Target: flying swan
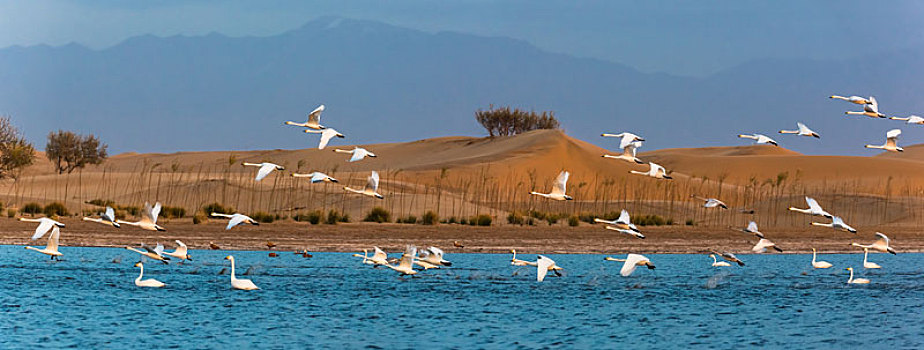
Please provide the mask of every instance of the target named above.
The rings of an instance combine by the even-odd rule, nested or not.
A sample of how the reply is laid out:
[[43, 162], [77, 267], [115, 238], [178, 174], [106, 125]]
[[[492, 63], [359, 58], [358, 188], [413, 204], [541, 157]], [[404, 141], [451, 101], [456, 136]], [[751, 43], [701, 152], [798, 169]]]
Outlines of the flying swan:
[[836, 230], [853, 233], [857, 233], [857, 230], [853, 228], [848, 225], [838, 216], [834, 216], [831, 223], [823, 223], [813, 222], [810, 224], [817, 226], [828, 227], [832, 228]]
[[665, 168], [655, 163], [649, 162], [649, 167], [650, 165], [649, 171], [645, 172], [636, 171], [632, 170], [628, 171], [632, 174], [642, 175], [651, 177], [659, 179], [672, 179], [672, 177], [667, 175], [667, 172]]
[[874, 99], [871, 96], [869, 99], [858, 96], [851, 96], [847, 97], [835, 95], [833, 95], [828, 98], [834, 99], [838, 99], [861, 105], [865, 105], [873, 103], [874, 102], [870, 101]]
[[319, 142], [318, 149], [323, 150], [327, 146], [329, 142], [333, 137], [344, 138], [345, 136], [341, 133], [332, 128], [326, 128], [322, 131], [314, 130], [304, 130], [305, 133], [316, 133], [321, 134], [320, 140]]
[[290, 125], [304, 127], [317, 130], [321, 130], [327, 128], [319, 124], [320, 122], [321, 113], [325, 110], [325, 106], [322, 104], [310, 113], [309, 113], [307, 121], [303, 123], [300, 123], [292, 121], [286, 121], [285, 124]]
[[178, 246], [173, 252], [163, 252], [164, 255], [182, 260], [188, 260], [192, 261], [191, 257], [188, 253], [188, 247], [184, 243], [179, 240], [175, 240]]
[[569, 200], [573, 200], [573, 197], [566, 195], [566, 187], [567, 183], [570, 173], [566, 171], [562, 171], [558, 176], [555, 181], [552, 189], [550, 193], [541, 193], [533, 191], [529, 194], [536, 195], [554, 200], [560, 201]]
[[878, 103], [875, 98], [871, 96], [869, 100], [870, 103], [863, 105], [863, 112], [852, 111], [848, 111], [844, 114], [851, 115], [864, 115], [873, 118], [886, 118], [887, 116], [879, 112]]
[[242, 165], [247, 166], [260, 167], [255, 178], [255, 181], [259, 181], [263, 179], [274, 170], [279, 170], [281, 171], [286, 169], [279, 165], [271, 163], [266, 162], [260, 163], [253, 163], [243, 162]]
[[320, 172], [314, 172], [306, 174], [293, 173], [292, 176], [298, 178], [310, 178], [310, 181], [312, 184], [322, 182], [335, 183], [339, 183], [338, 180]]
[[794, 134], [800, 136], [808, 136], [818, 138], [820, 138], [820, 135], [810, 129], [804, 124], [798, 121], [797, 123], [798, 130], [780, 130], [779, 133], [782, 134]]
[[332, 151], [339, 153], [346, 153], [352, 155], [348, 162], [354, 162], [362, 160], [366, 157], [370, 157], [374, 158], [377, 157], [375, 154], [363, 148], [357, 147], [353, 147], [355, 148], [351, 150], [335, 149]]
[[885, 234], [878, 232], [874, 233], [880, 238], [871, 244], [867, 245], [863, 245], [858, 243], [851, 243], [852, 246], [854, 246], [866, 249], [872, 249], [883, 253], [887, 253], [896, 254], [895, 250], [889, 246], [890, 240]]
[[907, 124], [915, 124], [924, 125], [924, 118], [921, 117], [916, 115], [911, 115], [908, 117], [891, 117], [889, 118], [893, 120], [906, 121]]
[[51, 227], [57, 227], [61, 228], [65, 227], [65, 224], [59, 222], [49, 218], [45, 217], [36, 219], [31, 219], [19, 217], [19, 221], [26, 222], [36, 222], [40, 223], [34, 232], [31, 240], [35, 240], [43, 236], [53, 228]]
[[650, 270], [655, 269], [655, 265], [651, 263], [649, 259], [643, 255], [635, 254], [628, 254], [626, 259], [621, 259], [609, 257], [605, 257], [604, 260], [611, 261], [624, 262], [619, 274], [624, 277], [628, 277], [635, 271], [637, 267], [642, 266], [646, 266]]
[[742, 134], [736, 135], [740, 138], [752, 139], [755, 140], [755, 144], [770, 144], [776, 146], [778, 146], [777, 142], [765, 135], [754, 133], [756, 134]]
[[897, 152], [904, 152], [903, 148], [897, 146], [897, 139], [901, 133], [901, 129], [893, 129], [888, 131], [886, 135], [887, 137], [886, 143], [882, 145], [865, 145], [866, 148], [877, 149], [881, 149], [886, 151]]
[[131, 247], [125, 247], [126, 249], [140, 254], [145, 257], [151, 258], [151, 259], [163, 262], [165, 264], [169, 264], [170, 257], [163, 256], [164, 247], [162, 244], [158, 243], [154, 249], [152, 249], [148, 246], [141, 244], [141, 247], [147, 251], [141, 251]]
[[594, 222], [607, 224], [606, 229], [634, 236], [640, 239], [644, 239], [645, 237], [637, 228], [637, 226], [631, 223], [631, 219], [629, 214], [624, 208], [617, 220], [612, 221], [596, 218], [594, 218]]
[[82, 217], [84, 221], [94, 222], [110, 226], [117, 228], [120, 228], [120, 224], [116, 223], [116, 221], [113, 208], [107, 206], [105, 212], [101, 213], [99, 218]]
[[818, 203], [815, 199], [806, 196], [805, 199], [806, 203], [809, 205], [809, 208], [805, 209], [790, 207], [789, 210], [797, 212], [814, 216], [820, 216], [828, 218], [833, 218], [833, 215], [825, 211]]
[[121, 224], [125, 224], [138, 227], [145, 230], [154, 231], [166, 231], [166, 229], [156, 224], [157, 219], [161, 210], [161, 203], [157, 202], [153, 207], [146, 201], [141, 212], [141, 220], [134, 222], [129, 222], [121, 220], [117, 220], [116, 223]]
[[642, 143], [638, 141], [631, 143], [623, 148], [622, 154], [616, 156], [607, 154], [601, 156], [605, 158], [610, 158], [623, 160], [629, 162], [633, 162], [639, 164], [645, 164], [640, 159], [636, 157], [637, 149], [641, 147]]
[[50, 256], [51, 260], [57, 260], [57, 257], [64, 255], [58, 251], [59, 240], [60, 232], [58, 226], [53, 226], [46, 245], [45, 249], [40, 249], [26, 245], [25, 249], [30, 250], [36, 251], [40, 253], [45, 254]]
[[253, 225], [259, 225], [259, 222], [247, 216], [239, 213], [231, 214], [232, 215], [213, 212], [209, 216], [215, 217], [228, 218], [230, 219], [227, 226], [226, 225], [226, 230], [229, 230], [234, 227], [240, 225], [248, 224]]
[[351, 192], [369, 196], [374, 197], [380, 199], [384, 199], [384, 196], [376, 192], [379, 184], [379, 176], [376, 171], [372, 171], [370, 176], [368, 177], [366, 185], [361, 189], [355, 189], [350, 187], [344, 186], [344, 190]]

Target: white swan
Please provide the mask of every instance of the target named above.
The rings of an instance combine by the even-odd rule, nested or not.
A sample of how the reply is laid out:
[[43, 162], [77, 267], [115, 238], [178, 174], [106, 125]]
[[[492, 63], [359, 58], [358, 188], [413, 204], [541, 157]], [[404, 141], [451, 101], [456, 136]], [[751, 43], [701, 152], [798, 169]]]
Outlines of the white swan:
[[573, 197], [566, 194], [566, 189], [567, 183], [570, 173], [566, 171], [562, 171], [557, 177], [554, 183], [551, 192], [547, 194], [533, 191], [529, 194], [536, 195], [554, 200], [560, 201], [569, 200], [573, 200]]
[[828, 227], [832, 228], [836, 230], [853, 233], [857, 233], [857, 230], [848, 225], [838, 216], [835, 216], [831, 218], [833, 223], [821, 223], [813, 222], [810, 224], [817, 226]]
[[868, 261], [868, 257], [869, 249], [864, 248], [864, 254], [863, 267], [867, 269], [879, 269], [882, 267], [878, 264], [873, 262]]
[[713, 258], [714, 261], [711, 266], [716, 267], [727, 267], [732, 265], [725, 261], [717, 261], [716, 255], [714, 254], [713, 254], [708, 255], [712, 258]]
[[643, 146], [641, 142], [636, 141], [631, 143], [623, 148], [622, 154], [613, 156], [615, 155], [604, 154], [602, 157], [606, 158], [610, 158], [623, 160], [629, 162], [633, 162], [639, 164], [644, 164], [640, 159], [636, 157], [637, 149]]
[[240, 225], [248, 224], [253, 225], [259, 225], [259, 222], [247, 216], [239, 213], [231, 214], [232, 215], [213, 212], [209, 216], [215, 217], [228, 218], [230, 219], [227, 226], [226, 225], [226, 230], [229, 230], [234, 227]]
[[452, 265], [452, 263], [444, 259], [443, 260], [444, 251], [436, 247], [431, 246], [425, 249], [420, 252], [421, 254], [418, 258], [419, 261], [428, 264], [432, 265], [437, 268], [441, 266], [446, 266], [448, 267]]
[[346, 153], [352, 155], [348, 162], [354, 162], [362, 160], [366, 157], [370, 157], [374, 158], [377, 157], [375, 154], [363, 148], [357, 147], [353, 147], [355, 148], [351, 150], [335, 149], [332, 151], [339, 153]]
[[771, 144], [775, 146], [778, 146], [777, 142], [765, 135], [754, 133], [756, 134], [749, 134], [751, 135], [743, 134], [736, 135], [740, 138], [753, 139], [756, 144]]
[[274, 170], [279, 170], [281, 171], [286, 169], [279, 165], [271, 163], [266, 162], [260, 163], [253, 163], [243, 162], [242, 165], [247, 166], [260, 167], [255, 177], [255, 181], [259, 181], [264, 178]]
[[162, 244], [158, 243], [156, 247], [152, 249], [148, 246], [141, 244], [141, 247], [147, 251], [142, 251], [135, 249], [131, 247], [125, 247], [126, 249], [140, 254], [151, 259], [163, 262], [165, 264], [169, 264], [170, 258], [163, 255], [164, 247]]
[[413, 269], [413, 263], [416, 258], [417, 252], [417, 247], [409, 245], [400, 259], [397, 265], [385, 264], [385, 266], [404, 275], [413, 275], [417, 273], [417, 271]]
[[772, 248], [779, 252], [783, 252], [782, 248], [777, 247], [776, 244], [769, 240], [762, 237], [755, 245], [751, 250], [755, 253], [762, 253], [766, 252], [767, 248]]
[[795, 134], [799, 136], [808, 136], [818, 138], [820, 138], [820, 135], [807, 127], [806, 125], [798, 121], [797, 124], [798, 130], [792, 130], [794, 131], [786, 130], [780, 130], [779, 133], [782, 134]]
[[320, 120], [321, 114], [325, 109], [325, 106], [322, 104], [311, 112], [309, 113], [307, 121], [303, 123], [300, 123], [292, 121], [286, 121], [285, 124], [290, 125], [304, 127], [317, 130], [321, 130], [327, 128], [319, 124]]
[[698, 196], [694, 194], [695, 195], [691, 195], [691, 198], [695, 198], [704, 202], [703, 207], [706, 208], [714, 208], [718, 207], [724, 209], [728, 209], [728, 206], [722, 201], [715, 198], [707, 198]]
[[[513, 255], [511, 259], [511, 265], [516, 266], [529, 266], [538, 267], [538, 259], [536, 262], [523, 260], [516, 258], [517, 253], [515, 249], [511, 249], [511, 252]], [[552, 260], [552, 265], [546, 268], [547, 271], [551, 271], [558, 276], [562, 276], [560, 272], [564, 269], [553, 262]], [[541, 255], [538, 257], [542, 257]]]
[[344, 138], [345, 136], [341, 133], [332, 128], [326, 128], [322, 131], [314, 130], [304, 130], [305, 133], [316, 133], [321, 134], [319, 144], [317, 148], [323, 150], [327, 146], [329, 142], [333, 137]]
[[53, 228], [51, 227], [57, 227], [61, 228], [65, 227], [65, 224], [59, 222], [49, 218], [45, 217], [36, 219], [31, 219], [19, 217], [19, 221], [26, 222], [36, 222], [40, 223], [36, 229], [31, 239], [31, 240], [35, 240], [43, 236]]
[[45, 249], [40, 249], [26, 245], [25, 249], [30, 250], [36, 251], [40, 253], [45, 254], [50, 256], [51, 260], [57, 260], [57, 257], [64, 255], [58, 251], [60, 232], [58, 226], [52, 226], [51, 233], [48, 238], [48, 239]]
[[863, 115], [874, 118], [886, 118], [887, 116], [879, 112], [878, 103], [875, 98], [871, 96], [869, 99], [869, 103], [863, 105], [863, 112], [849, 111], [845, 112], [845, 114], [850, 115]]
[[129, 222], [121, 220], [116, 220], [116, 223], [121, 224], [125, 224], [138, 227], [145, 230], [154, 231], [166, 231], [166, 229], [156, 224], [157, 219], [161, 210], [161, 203], [157, 202], [153, 207], [146, 201], [141, 212], [141, 220], [136, 222]]
[[916, 115], [911, 115], [908, 117], [891, 117], [889, 118], [893, 120], [906, 121], [907, 124], [917, 124], [924, 125], [924, 118], [921, 117]]
[[376, 266], [383, 265], [387, 265], [388, 263], [387, 259], [387, 254], [383, 250], [376, 246], [374, 249], [374, 254], [371, 258], [367, 256], [368, 251], [367, 249], [363, 249], [364, 254], [361, 256], [356, 254], [352, 255], [358, 257], [363, 257], [363, 263], [372, 265]]
[[184, 243], [179, 240], [175, 240], [178, 246], [173, 252], [163, 252], [164, 255], [182, 260], [188, 260], [192, 261], [193, 260], [188, 253], [188, 247]]
[[887, 137], [886, 143], [882, 145], [865, 145], [866, 148], [877, 149], [881, 149], [886, 151], [897, 152], [902, 152], [904, 151], [902, 147], [897, 146], [897, 139], [901, 133], [901, 129], [893, 129], [888, 131], [886, 135]]
[[231, 273], [230, 277], [231, 281], [231, 284], [234, 289], [245, 290], [258, 290], [259, 288], [249, 279], [240, 279], [236, 278], [235, 271], [235, 261], [233, 256], [230, 255], [225, 258], [225, 260], [230, 260], [231, 266]]
[[144, 271], [143, 264], [142, 262], [137, 262], [134, 266], [140, 268], [140, 272], [138, 277], [134, 280], [134, 284], [139, 287], [148, 287], [161, 288], [165, 286], [166, 284], [155, 279], [150, 279], [142, 280]]
[[113, 208], [107, 206], [105, 212], [101, 213], [99, 218], [82, 217], [84, 221], [89, 221], [111, 226], [116, 228], [120, 228], [120, 224], [117, 223], [115, 217]]
[[809, 206], [809, 208], [805, 209], [790, 207], [789, 210], [811, 215], [816, 216], [820, 216], [828, 218], [833, 218], [833, 215], [827, 212], [819, 205], [815, 199], [806, 196], [805, 199], [806, 202]]
[[812, 247], [813, 253], [812, 264], [813, 268], [821, 269], [825, 269], [834, 266], [830, 263], [825, 261], [816, 261], [816, 249]]
[[890, 240], [885, 234], [878, 232], [874, 233], [880, 238], [871, 244], [867, 245], [863, 245], [858, 243], [851, 243], [852, 246], [860, 247], [866, 249], [872, 249], [883, 253], [887, 253], [896, 254], [895, 250], [889, 246]]
[[594, 222], [607, 224], [606, 229], [615, 231], [634, 236], [640, 239], [644, 239], [646, 237], [638, 230], [637, 226], [631, 223], [631, 218], [628, 212], [624, 208], [620, 215], [616, 220], [612, 221], [596, 218], [594, 218]]
[[761, 238], [765, 238], [764, 236], [758, 229], [757, 223], [753, 221], [750, 221], [747, 227], [743, 229], [739, 229], [739, 231], [750, 234], [754, 234], [756, 237]]
[[367, 182], [365, 186], [361, 189], [355, 189], [350, 187], [344, 186], [344, 190], [351, 192], [369, 196], [374, 197], [380, 199], [384, 199], [384, 196], [376, 192], [379, 184], [379, 176], [376, 171], [372, 171], [370, 176], [367, 178]]
[[872, 103], [871, 99], [873, 98], [871, 96], [869, 99], [858, 96], [851, 96], [847, 97], [835, 95], [833, 95], [829, 97], [829, 98], [842, 100], [857, 104], [864, 105], [870, 104]]
[[549, 270], [556, 274], [556, 276], [561, 276], [560, 269], [555, 269], [556, 265], [555, 261], [547, 257], [540, 255], [539, 254], [536, 262], [537, 272], [537, 282], [542, 282], [546, 276]]
[[621, 133], [617, 134], [604, 133], [600, 136], [607, 137], [614, 137], [621, 138], [619, 148], [624, 149], [634, 142], [639, 142], [639, 147], [641, 146], [641, 142], [646, 140], [639, 136], [632, 133], [626, 132]]
[[863, 278], [858, 278], [854, 279], [854, 273], [852, 268], [847, 268], [847, 269], [850, 273], [849, 279], [848, 279], [847, 283], [850, 284], [869, 284], [870, 280]]
[[338, 180], [320, 172], [310, 172], [312, 173], [305, 174], [293, 173], [292, 176], [298, 178], [310, 178], [310, 181], [312, 184], [322, 182], [335, 183], [339, 183]]
[[728, 252], [724, 252], [720, 253], [715, 251], [712, 251], [713, 254], [719, 256], [728, 261], [736, 263], [740, 266], [744, 266], [745, 264], [744, 262], [739, 259], [732, 253]]
[[609, 257], [605, 257], [604, 260], [611, 261], [624, 262], [624, 263], [620, 271], [621, 276], [626, 277], [630, 276], [634, 272], [638, 266], [645, 266], [649, 269], [655, 269], [655, 265], [651, 263], [649, 259], [643, 255], [635, 254], [628, 254], [626, 259], [621, 259]]
[[655, 163], [649, 162], [649, 171], [645, 172], [630, 170], [629, 173], [634, 174], [647, 176], [659, 179], [672, 179], [672, 177], [668, 175], [665, 168]]

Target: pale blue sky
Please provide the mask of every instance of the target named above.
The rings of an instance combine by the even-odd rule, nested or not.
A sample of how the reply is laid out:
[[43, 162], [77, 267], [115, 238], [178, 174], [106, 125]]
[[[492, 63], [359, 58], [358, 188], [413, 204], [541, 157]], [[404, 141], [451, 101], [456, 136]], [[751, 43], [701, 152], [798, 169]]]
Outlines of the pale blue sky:
[[371, 0], [349, 1], [168, 1], [0, 1], [0, 46], [45, 44], [58, 45], [75, 42], [95, 48], [103, 48], [140, 34], [171, 35], [198, 35], [215, 32], [233, 36], [267, 36], [290, 30], [320, 16], [329, 15], [375, 20], [432, 32], [445, 30], [492, 36], [504, 36], [525, 40], [549, 51], [619, 62], [646, 72], [665, 72], [682, 75], [702, 76], [751, 60], [766, 58], [804, 58], [825, 59], [875, 55], [924, 43], [924, 1], [521, 1]]

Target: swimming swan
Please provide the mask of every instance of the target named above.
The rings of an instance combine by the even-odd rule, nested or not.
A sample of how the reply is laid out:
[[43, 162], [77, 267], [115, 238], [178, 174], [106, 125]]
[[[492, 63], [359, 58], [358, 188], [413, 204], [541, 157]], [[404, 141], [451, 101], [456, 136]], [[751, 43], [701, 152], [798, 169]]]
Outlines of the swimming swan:
[[725, 261], [717, 261], [716, 255], [714, 254], [713, 254], [708, 255], [712, 258], [713, 258], [714, 261], [711, 266], [716, 267], [727, 267], [732, 265]]
[[143, 264], [142, 262], [137, 262], [134, 266], [140, 268], [140, 272], [139, 276], [135, 279], [134, 284], [139, 287], [148, 287], [161, 288], [165, 286], [165, 284], [155, 279], [150, 279], [142, 280], [144, 271]]
[[825, 269], [834, 266], [830, 263], [825, 261], [816, 261], [816, 249], [812, 247], [813, 253], [812, 264], [813, 268], [821, 269]]
[[850, 275], [848, 280], [847, 283], [850, 284], [869, 284], [870, 280], [863, 278], [858, 278], [854, 279], [853, 275], [854, 277], [853, 269], [849, 267], [847, 270], [850, 271]]
[[868, 257], [869, 249], [864, 248], [864, 254], [863, 267], [867, 269], [879, 269], [882, 267], [878, 264], [873, 262], [868, 262]]
[[235, 275], [235, 261], [233, 256], [230, 255], [225, 258], [225, 260], [230, 260], [231, 266], [231, 273], [230, 277], [231, 281], [231, 284], [234, 289], [245, 290], [258, 290], [259, 288], [249, 279], [237, 279]]

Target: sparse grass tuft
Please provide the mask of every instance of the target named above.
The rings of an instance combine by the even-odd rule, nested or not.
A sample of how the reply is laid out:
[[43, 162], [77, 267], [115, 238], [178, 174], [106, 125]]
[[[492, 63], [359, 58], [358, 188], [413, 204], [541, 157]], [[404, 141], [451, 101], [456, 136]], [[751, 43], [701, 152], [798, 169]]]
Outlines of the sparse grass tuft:
[[42, 213], [43, 209], [43, 208], [40, 204], [33, 202], [31, 202], [26, 204], [20, 209], [20, 213], [24, 215], [24, 214], [28, 214], [33, 216], [36, 214]]
[[65, 205], [59, 202], [52, 202], [45, 206], [43, 210], [44, 214], [49, 217], [56, 216], [65, 216], [70, 215]]
[[391, 222], [391, 213], [387, 209], [380, 207], [374, 207], [366, 216], [363, 221], [368, 222], [375, 222], [380, 223]]
[[272, 223], [276, 218], [277, 217], [273, 215], [265, 212], [260, 211], [252, 214], [250, 217], [257, 221], [261, 223]]
[[428, 211], [422, 216], [421, 220], [421, 224], [426, 225], [436, 225], [439, 221], [439, 219], [438, 214], [433, 211]]

